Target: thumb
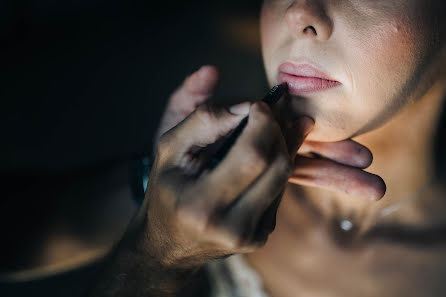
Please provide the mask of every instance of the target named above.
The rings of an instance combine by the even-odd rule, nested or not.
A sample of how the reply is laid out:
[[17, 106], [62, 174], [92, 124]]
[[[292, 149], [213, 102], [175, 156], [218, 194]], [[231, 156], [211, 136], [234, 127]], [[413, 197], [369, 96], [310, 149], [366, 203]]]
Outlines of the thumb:
[[314, 126], [314, 120], [307, 116], [303, 116], [292, 122], [288, 124], [284, 135], [286, 140], [288, 151], [292, 160], [296, 157], [297, 151], [302, 144], [308, 134], [310, 133]]

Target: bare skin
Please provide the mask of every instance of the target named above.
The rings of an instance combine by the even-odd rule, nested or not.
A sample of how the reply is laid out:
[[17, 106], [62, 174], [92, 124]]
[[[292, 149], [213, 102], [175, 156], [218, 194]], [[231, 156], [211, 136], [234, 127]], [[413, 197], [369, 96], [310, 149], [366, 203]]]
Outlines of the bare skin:
[[[369, 170], [380, 174], [385, 180], [389, 181], [385, 198], [376, 203], [352, 199], [348, 195], [320, 190], [315, 188], [304, 188], [290, 184], [278, 212], [276, 229], [265, 246], [254, 253], [245, 255], [250, 264], [262, 275], [267, 289], [274, 297], [296, 296], [295, 291], [306, 296], [441, 296], [444, 291], [442, 275], [446, 266], [446, 250], [442, 235], [444, 231], [432, 231], [446, 224], [445, 212], [446, 207], [444, 183], [437, 184], [427, 190], [420, 198], [408, 204], [388, 217], [376, 218], [377, 212], [387, 206], [401, 200], [420, 189], [434, 176], [432, 146], [436, 125], [435, 120], [441, 111], [445, 93], [444, 82], [435, 86], [424, 98], [403, 112], [390, 123], [380, 129], [356, 139], [375, 152], [375, 159]], [[408, 230], [419, 230], [404, 240], [399, 240], [397, 236], [389, 237], [380, 227], [386, 224], [388, 229], [393, 226], [404, 227]], [[336, 225], [344, 218], [350, 219], [359, 226], [351, 234], [343, 233]], [[435, 239], [433, 245], [423, 236], [431, 232]], [[408, 129], [410, 134], [408, 143]]]
[[[266, 289], [275, 297], [307, 295], [316, 296], [441, 296], [445, 290], [441, 276], [444, 272], [446, 251], [443, 239], [445, 222], [444, 180], [434, 172], [435, 158], [433, 151], [434, 138], [438, 133], [438, 119], [444, 108], [446, 88], [444, 39], [433, 43], [433, 35], [444, 36], [444, 24], [436, 21], [435, 1], [294, 1], [266, 0], [262, 10], [262, 42], [265, 68], [271, 85], [277, 82], [277, 66], [285, 61], [315, 63], [343, 83], [342, 87], [322, 92], [291, 97], [292, 105], [297, 113], [310, 114], [316, 121], [316, 126], [306, 141], [327, 140], [334, 141], [352, 137], [369, 148], [374, 154], [374, 161], [367, 170], [380, 175], [388, 183], [385, 198], [376, 203], [355, 199], [339, 192], [289, 185], [278, 213], [277, 227], [264, 248], [245, 256], [263, 277]], [[419, 199], [411, 202], [388, 217], [377, 217], [379, 211], [418, 191], [433, 180], [437, 180]], [[291, 177], [290, 182], [313, 186], [312, 170]], [[356, 229], [344, 233], [338, 226], [342, 218], [352, 220]], [[331, 169], [321, 167], [318, 172]]]

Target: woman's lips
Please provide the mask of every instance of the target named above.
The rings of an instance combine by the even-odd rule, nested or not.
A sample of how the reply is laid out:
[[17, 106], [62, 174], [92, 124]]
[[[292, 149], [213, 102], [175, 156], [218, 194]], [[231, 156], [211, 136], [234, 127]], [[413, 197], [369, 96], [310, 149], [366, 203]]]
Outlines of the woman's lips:
[[279, 83], [284, 84], [288, 86], [289, 93], [293, 95], [299, 95], [307, 93], [316, 92], [321, 91], [340, 86], [342, 84], [323, 72], [319, 70], [308, 64], [300, 64], [296, 65], [289, 62], [281, 64], [278, 70], [279, 71], [278, 78]]

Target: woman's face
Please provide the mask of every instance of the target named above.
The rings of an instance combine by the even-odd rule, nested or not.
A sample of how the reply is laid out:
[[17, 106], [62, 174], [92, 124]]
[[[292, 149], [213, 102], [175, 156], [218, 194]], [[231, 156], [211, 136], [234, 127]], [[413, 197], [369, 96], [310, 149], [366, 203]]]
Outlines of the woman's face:
[[[309, 137], [310, 140], [333, 141], [345, 139], [368, 131], [382, 124], [412, 100], [416, 100], [435, 78], [438, 62], [434, 64], [434, 53], [439, 53], [441, 45], [435, 41], [438, 36], [434, 32], [435, 22], [430, 1], [420, 0], [265, 0], [263, 6], [261, 16], [261, 30], [263, 58], [269, 84], [288, 83], [293, 115], [305, 114], [315, 118], [316, 125]], [[426, 73], [431, 73], [430, 78], [426, 78]]]

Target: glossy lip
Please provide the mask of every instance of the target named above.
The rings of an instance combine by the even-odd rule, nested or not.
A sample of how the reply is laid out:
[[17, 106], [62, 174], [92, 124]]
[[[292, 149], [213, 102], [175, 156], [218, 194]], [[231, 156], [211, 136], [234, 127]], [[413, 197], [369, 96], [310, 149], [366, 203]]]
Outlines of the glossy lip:
[[300, 95], [308, 93], [317, 92], [340, 86], [342, 84], [327, 74], [308, 64], [294, 64], [290, 62], [285, 62], [278, 67], [278, 79], [279, 83], [288, 85], [289, 94], [296, 95]]

